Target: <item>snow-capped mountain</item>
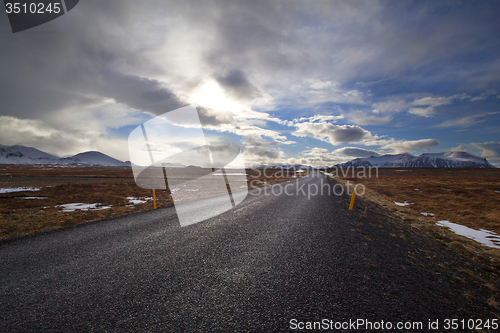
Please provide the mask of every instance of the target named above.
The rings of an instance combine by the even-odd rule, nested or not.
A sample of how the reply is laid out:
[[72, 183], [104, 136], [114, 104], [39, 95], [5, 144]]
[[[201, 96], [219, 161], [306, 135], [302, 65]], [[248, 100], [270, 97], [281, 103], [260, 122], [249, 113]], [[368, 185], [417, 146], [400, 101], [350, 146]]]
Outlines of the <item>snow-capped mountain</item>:
[[90, 165], [113, 166], [126, 166], [130, 165], [129, 162], [123, 162], [104, 154], [96, 151], [91, 151], [78, 154], [71, 157], [63, 158], [43, 152], [35, 148], [22, 146], [19, 145], [9, 146], [0, 145], [0, 164], [46, 164], [69, 165]]
[[393, 155], [371, 156], [367, 158], [358, 158], [342, 164], [338, 164], [337, 167], [344, 168], [378, 167], [385, 168], [459, 168], [496, 168], [485, 159], [465, 152], [444, 152], [442, 153], [426, 153], [419, 156], [414, 156], [409, 153]]
[[35, 148], [22, 146], [18, 145], [10, 146], [0, 145], [0, 164], [41, 164], [54, 163], [60, 159], [59, 157], [46, 153]]

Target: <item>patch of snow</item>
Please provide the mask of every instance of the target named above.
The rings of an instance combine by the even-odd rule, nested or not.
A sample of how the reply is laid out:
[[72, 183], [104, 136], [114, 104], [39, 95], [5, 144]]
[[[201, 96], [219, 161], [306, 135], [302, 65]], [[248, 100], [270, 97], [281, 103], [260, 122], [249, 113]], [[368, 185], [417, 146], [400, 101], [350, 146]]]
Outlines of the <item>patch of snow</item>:
[[148, 200], [152, 200], [152, 197], [141, 198], [133, 197], [127, 197], [128, 201], [129, 199], [129, 204], [136, 205], [134, 204], [138, 204], [147, 203]]
[[16, 197], [16, 199], [48, 199], [48, 197]]
[[306, 170], [300, 169], [295, 172], [297, 173], [301, 173], [306, 172]]
[[431, 213], [421, 212], [422, 215], [427, 216], [433, 216], [436, 214]]
[[393, 171], [400, 172], [413, 171], [411, 170], [395, 170]]
[[409, 203], [406, 201], [403, 203], [396, 202], [394, 201], [395, 204], [399, 206], [406, 206], [412, 204], [414, 203]]
[[500, 248], [500, 238], [495, 232], [487, 230], [482, 229], [478, 230], [473, 229], [457, 224], [451, 222], [446, 220], [441, 220], [436, 223], [437, 225], [449, 228], [449, 229], [455, 233], [466, 237], [474, 240], [484, 245], [494, 248]]
[[63, 212], [72, 212], [76, 210], [88, 210], [92, 209], [99, 210], [108, 209], [112, 207], [110, 206], [102, 206], [98, 207], [99, 203], [90, 204], [82, 203], [72, 203], [68, 204], [58, 205], [55, 207], [61, 207]]
[[40, 189], [41, 188], [33, 187], [18, 187], [16, 188], [10, 188], [0, 189], [0, 193], [9, 193], [16, 192], [33, 191], [39, 191]]

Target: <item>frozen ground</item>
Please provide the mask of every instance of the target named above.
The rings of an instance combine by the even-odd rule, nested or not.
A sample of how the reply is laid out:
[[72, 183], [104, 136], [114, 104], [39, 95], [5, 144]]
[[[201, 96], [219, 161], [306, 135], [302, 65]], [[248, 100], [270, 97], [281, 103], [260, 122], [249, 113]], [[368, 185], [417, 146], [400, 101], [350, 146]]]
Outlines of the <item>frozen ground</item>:
[[0, 193], [9, 193], [16, 192], [33, 191], [38, 191], [41, 189], [37, 187], [18, 187], [16, 188], [4, 188], [0, 189]]
[[406, 201], [403, 203], [396, 202], [394, 201], [395, 204], [399, 206], [407, 206], [412, 204], [413, 203], [409, 203]]
[[455, 233], [466, 237], [474, 240], [480, 243], [493, 248], [500, 248], [500, 237], [494, 232], [482, 229], [478, 230], [472, 229], [462, 225], [456, 224], [446, 220], [441, 220], [436, 223], [437, 225], [446, 227]]
[[55, 207], [61, 207], [63, 212], [72, 212], [76, 210], [88, 210], [92, 209], [99, 210], [108, 209], [112, 207], [110, 206], [98, 206], [102, 204], [98, 203], [89, 204], [85, 203], [70, 203], [68, 204], [58, 205]]
[[134, 204], [132, 205], [138, 204], [147, 203], [147, 201], [154, 199], [151, 197], [142, 198], [132, 197], [127, 197], [128, 201], [129, 199], [129, 204]]

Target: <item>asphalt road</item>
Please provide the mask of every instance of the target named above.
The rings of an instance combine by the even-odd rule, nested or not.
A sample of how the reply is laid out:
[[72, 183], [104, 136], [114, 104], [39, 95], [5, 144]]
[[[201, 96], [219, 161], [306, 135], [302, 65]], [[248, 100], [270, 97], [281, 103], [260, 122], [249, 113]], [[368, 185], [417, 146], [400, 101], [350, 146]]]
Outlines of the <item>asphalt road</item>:
[[[231, 210], [204, 222], [181, 228], [173, 207], [94, 222], [0, 243], [0, 332], [111, 332], [168, 331], [173, 332], [250, 331], [258, 332], [285, 331], [299, 327], [299, 322], [330, 320], [338, 322], [366, 319], [375, 322], [423, 322], [423, 329], [393, 331], [427, 331], [428, 321], [439, 319], [441, 333], [446, 318], [471, 319], [491, 319], [496, 317], [481, 296], [488, 293], [480, 274], [447, 248], [394, 218], [377, 206], [359, 199], [353, 212], [348, 211], [349, 196], [333, 196], [327, 187], [335, 185], [323, 175], [316, 174], [301, 179], [251, 190], [247, 199]], [[313, 195], [315, 185], [323, 185], [323, 194]], [[474, 273], [460, 274], [458, 267], [464, 266]], [[368, 331], [364, 326], [358, 331]]]

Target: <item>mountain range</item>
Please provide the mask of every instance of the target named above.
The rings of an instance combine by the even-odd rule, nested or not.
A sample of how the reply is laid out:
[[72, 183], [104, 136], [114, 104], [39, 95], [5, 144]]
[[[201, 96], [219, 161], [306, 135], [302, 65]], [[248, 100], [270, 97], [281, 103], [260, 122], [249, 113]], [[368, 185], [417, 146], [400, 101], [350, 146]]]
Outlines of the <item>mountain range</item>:
[[97, 151], [92, 151], [80, 153], [70, 157], [63, 158], [49, 154], [35, 148], [17, 145], [11, 146], [0, 145], [0, 164], [46, 164], [69, 165], [88, 165], [111, 166], [130, 166], [130, 162], [123, 162]]
[[[348, 162], [336, 165], [335, 167], [340, 168], [381, 167], [379, 168], [496, 168], [485, 159], [465, 152], [444, 152], [442, 153], [427, 153], [416, 156], [407, 153], [392, 155], [372, 156], [365, 158], [357, 158]], [[18, 145], [8, 146], [0, 145], [0, 164], [45, 164], [68, 165], [88, 165], [111, 166], [130, 166], [130, 162], [124, 162], [97, 151], [92, 151], [80, 153], [70, 157], [63, 158], [49, 154], [35, 148]], [[312, 169], [312, 167], [305, 165], [273, 165], [266, 168], [273, 168], [292, 169], [296, 170], [303, 169]], [[175, 164], [169, 164], [164, 166], [177, 168], [186, 166]]]
[[485, 159], [465, 152], [453, 151], [455, 152], [431, 153], [427, 153], [416, 156], [407, 153], [394, 155], [371, 156], [366, 158], [357, 158], [348, 162], [336, 165], [337, 168], [353, 168], [369, 167], [392, 168], [496, 168]]

